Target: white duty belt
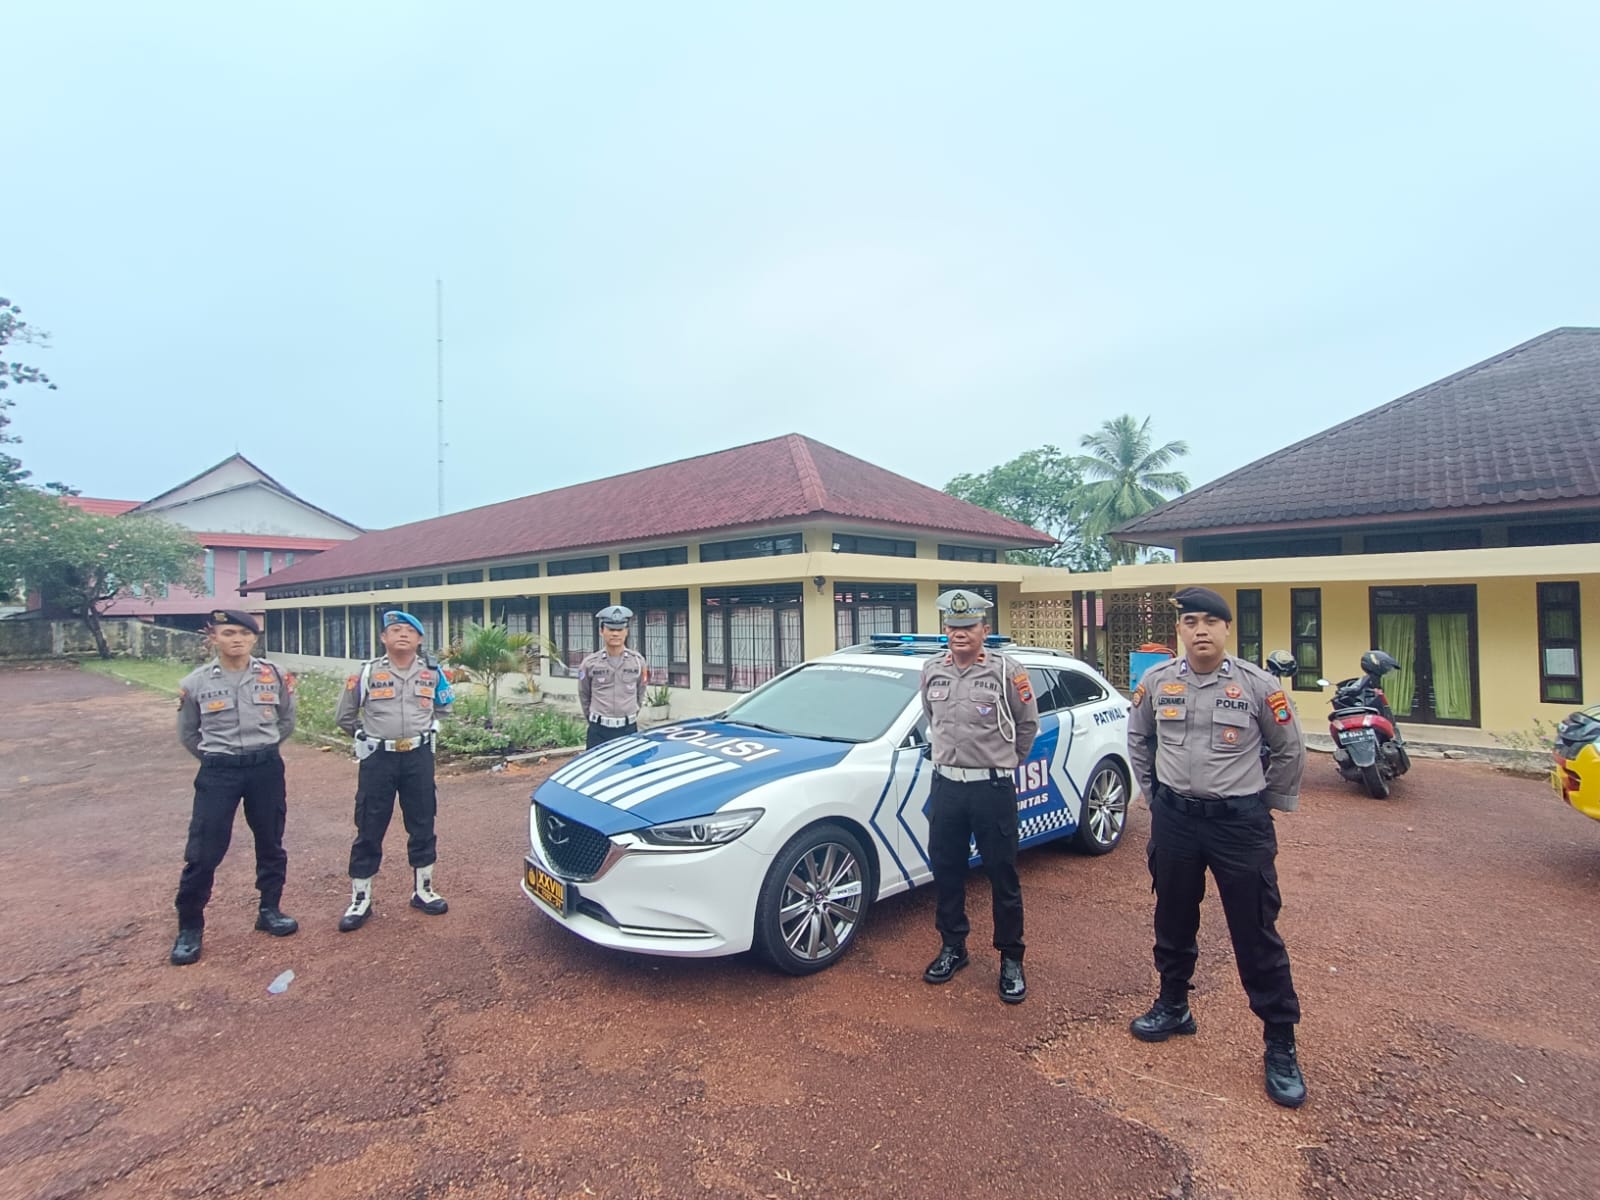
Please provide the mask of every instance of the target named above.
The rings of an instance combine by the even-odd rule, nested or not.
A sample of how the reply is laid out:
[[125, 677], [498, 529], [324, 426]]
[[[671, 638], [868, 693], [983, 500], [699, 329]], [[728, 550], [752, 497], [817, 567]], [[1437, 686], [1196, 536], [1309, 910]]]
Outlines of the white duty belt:
[[591, 716], [590, 721], [607, 728], [623, 728], [636, 721], [637, 714], [627, 717], [616, 717], [596, 715]]
[[961, 782], [976, 782], [1011, 776], [1012, 771], [1006, 768], [970, 768], [937, 764], [934, 769], [936, 773], [948, 779]]

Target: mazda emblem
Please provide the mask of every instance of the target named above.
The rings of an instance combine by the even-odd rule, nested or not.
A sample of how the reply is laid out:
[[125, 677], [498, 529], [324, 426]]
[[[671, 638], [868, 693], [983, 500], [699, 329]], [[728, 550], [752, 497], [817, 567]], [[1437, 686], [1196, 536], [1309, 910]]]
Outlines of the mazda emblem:
[[570, 834], [566, 832], [567, 823], [561, 818], [548, 812], [545, 817], [546, 838], [552, 845], [565, 845], [569, 840]]

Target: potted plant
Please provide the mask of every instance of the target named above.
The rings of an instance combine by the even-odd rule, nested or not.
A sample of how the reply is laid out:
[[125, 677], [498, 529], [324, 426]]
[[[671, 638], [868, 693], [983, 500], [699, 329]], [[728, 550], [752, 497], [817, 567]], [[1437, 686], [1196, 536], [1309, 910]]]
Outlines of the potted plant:
[[640, 725], [661, 723], [669, 720], [670, 691], [666, 685], [658, 685], [647, 692], [644, 706], [640, 712]]

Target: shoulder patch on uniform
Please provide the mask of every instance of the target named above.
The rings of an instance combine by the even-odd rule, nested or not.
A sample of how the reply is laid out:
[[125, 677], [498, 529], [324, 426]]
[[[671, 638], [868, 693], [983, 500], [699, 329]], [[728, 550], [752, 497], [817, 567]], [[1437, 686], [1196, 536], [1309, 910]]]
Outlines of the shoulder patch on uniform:
[[189, 695], [187, 687], [180, 687], [178, 694], [177, 701], [178, 707], [181, 707]]
[[1016, 688], [1021, 699], [1025, 703], [1032, 702], [1034, 698], [1029, 677], [1025, 671], [1020, 671], [1011, 676], [1012, 682]]
[[356, 675], [351, 675], [346, 678], [345, 691], [352, 691], [356, 689], [358, 678]]
[[1266, 706], [1272, 713], [1275, 721], [1279, 724], [1290, 724], [1293, 718], [1293, 713], [1286, 695], [1284, 691], [1278, 690], [1271, 693], [1266, 700]]
[[1134, 690], [1131, 699], [1131, 704], [1136, 707], [1140, 704], [1146, 693], [1143, 683], [1139, 683]]

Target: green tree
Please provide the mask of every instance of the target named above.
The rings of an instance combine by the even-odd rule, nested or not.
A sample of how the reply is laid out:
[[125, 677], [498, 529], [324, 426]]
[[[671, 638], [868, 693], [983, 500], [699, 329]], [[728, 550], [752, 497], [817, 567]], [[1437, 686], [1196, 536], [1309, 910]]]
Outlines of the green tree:
[[45, 611], [60, 611], [86, 621], [102, 658], [112, 657], [99, 621], [106, 607], [116, 598], [161, 590], [169, 584], [200, 590], [203, 586], [199, 562], [200, 548], [188, 530], [153, 517], [98, 516], [68, 505], [59, 494], [18, 485], [0, 505], [0, 579], [19, 579], [40, 592]]
[[443, 656], [445, 662], [463, 670], [472, 681], [482, 684], [486, 691], [486, 727], [493, 728], [499, 681], [508, 673], [523, 672], [531, 678], [536, 672], [540, 654], [557, 653], [548, 641], [535, 634], [510, 632], [504, 625], [481, 625], [468, 622]]
[[1152, 444], [1148, 417], [1141, 423], [1126, 413], [1103, 423], [1098, 431], [1082, 436], [1080, 446], [1090, 452], [1071, 461], [1084, 480], [1074, 499], [1082, 516], [1086, 534], [1102, 541], [1114, 563], [1135, 563], [1140, 548], [1108, 539], [1108, 533], [1117, 526], [1155, 508], [1190, 488], [1186, 474], [1167, 469], [1189, 450], [1185, 441], [1172, 441], [1158, 447]]
[[1010, 562], [1047, 566], [1063, 566], [1079, 571], [1102, 570], [1110, 559], [1099, 539], [1083, 537], [1076, 499], [1083, 480], [1072, 460], [1053, 445], [1045, 445], [981, 473], [958, 475], [944, 487], [945, 492], [1050, 534], [1059, 541], [1055, 547], [1007, 552]]
[[[19, 361], [8, 361], [0, 355], [0, 503], [11, 489], [22, 484], [31, 473], [22, 469], [20, 460], [4, 451], [3, 446], [20, 442], [19, 438], [7, 432], [10, 421], [9, 411], [16, 402], [7, 392], [15, 385], [36, 384], [55, 391], [56, 386], [42, 370]], [[48, 334], [33, 329], [21, 319], [22, 309], [9, 300], [0, 296], [0, 351], [12, 344], [32, 343], [42, 347], [48, 344]]]

